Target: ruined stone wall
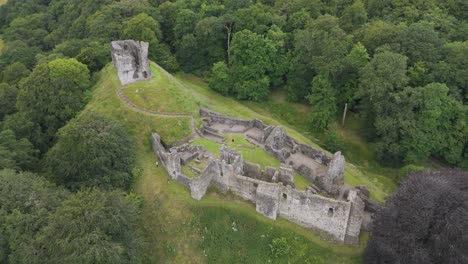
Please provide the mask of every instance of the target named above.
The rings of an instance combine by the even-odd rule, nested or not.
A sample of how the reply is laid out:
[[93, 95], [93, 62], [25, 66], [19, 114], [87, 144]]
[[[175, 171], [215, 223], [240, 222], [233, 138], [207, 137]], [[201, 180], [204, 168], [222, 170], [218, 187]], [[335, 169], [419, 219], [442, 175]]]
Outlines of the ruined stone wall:
[[341, 152], [334, 153], [334, 155], [330, 162], [329, 162], [326, 174], [322, 177], [319, 178], [320, 187], [327, 191], [328, 193], [332, 194], [336, 194], [338, 191], [338, 185], [343, 179], [344, 175], [345, 159]]
[[268, 184], [262, 183], [257, 187], [256, 194], [256, 211], [271, 219], [276, 220], [278, 215], [280, 198], [280, 185], [276, 184]]
[[153, 147], [153, 150], [160, 160], [168, 173], [171, 177], [171, 178], [175, 179], [178, 177], [176, 176], [181, 174], [181, 162], [179, 153], [175, 149], [171, 149], [169, 153], [161, 143], [160, 137], [157, 133], [153, 133], [150, 139]]
[[218, 177], [219, 177], [220, 171], [219, 165], [217, 161], [215, 160], [210, 160], [209, 164], [202, 172], [199, 177], [197, 177], [191, 178], [190, 183], [190, 189], [192, 198], [199, 200], [205, 195], [208, 188], [213, 178]]
[[[260, 166], [252, 163], [244, 162], [241, 153], [229, 148], [222, 146], [220, 150], [221, 154], [220, 160], [210, 158], [208, 166], [201, 172], [199, 177], [190, 178], [180, 172], [181, 157], [182, 153], [188, 154], [204, 152], [203, 147], [192, 147], [172, 148], [171, 152], [167, 152], [161, 143], [159, 136], [155, 133], [151, 138], [154, 150], [169, 173], [177, 181], [189, 189], [193, 198], [199, 200], [205, 195], [209, 185], [215, 186], [225, 193], [230, 191], [246, 200], [252, 201], [256, 207], [256, 211], [274, 220], [280, 216], [290, 221], [319, 233], [331, 240], [347, 244], [358, 245], [365, 204], [355, 190], [349, 190], [348, 201], [340, 201], [313, 194], [307, 191], [300, 191], [290, 186], [284, 186], [280, 183], [269, 182], [262, 180], [267, 175], [272, 177], [272, 181], [287, 179], [293, 181], [293, 173], [291, 167], [282, 165], [278, 170], [270, 167], [261, 172]], [[343, 161], [341, 155], [337, 153], [331, 163], [335, 163], [338, 168]], [[241, 175], [246, 171], [261, 179]], [[186, 152], [176, 152], [182, 149]], [[175, 172], [171, 171], [175, 168]]]
[[334, 241], [344, 242], [345, 238], [347, 224], [350, 208], [350, 203], [334, 200], [294, 189], [289, 187], [285, 187], [280, 197], [279, 215], [293, 222], [327, 236]]
[[326, 156], [324, 152], [307, 145], [301, 143], [297, 143], [297, 151], [313, 159], [317, 162], [326, 166], [328, 166], [329, 162], [331, 161], [330, 157]]
[[364, 209], [365, 205], [362, 199], [360, 198], [355, 190], [351, 190], [348, 195], [348, 200], [351, 204], [351, 208], [347, 225], [346, 235], [344, 243], [354, 245], [359, 245], [359, 237], [363, 221]]
[[256, 190], [259, 184], [264, 184], [263, 182], [243, 176], [237, 175], [230, 179], [230, 183], [229, 187], [232, 192], [237, 195], [247, 200], [249, 200], [255, 203], [256, 201]]
[[149, 43], [141, 41], [127, 40], [121, 41], [111, 41], [111, 50], [112, 60], [118, 74], [119, 79], [122, 85], [125, 85], [154, 77], [150, 69], [148, 59], [148, 53]]
[[251, 123], [250, 120], [239, 119], [221, 115], [206, 109], [201, 108], [199, 112], [201, 117], [206, 117], [210, 118], [210, 121], [217, 123], [229, 125], [244, 126], [246, 129], [251, 127]]

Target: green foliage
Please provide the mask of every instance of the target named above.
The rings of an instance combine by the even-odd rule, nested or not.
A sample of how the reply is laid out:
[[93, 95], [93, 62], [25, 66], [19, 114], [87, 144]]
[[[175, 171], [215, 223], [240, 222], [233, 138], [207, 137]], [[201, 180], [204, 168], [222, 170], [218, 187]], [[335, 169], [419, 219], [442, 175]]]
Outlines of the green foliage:
[[152, 55], [154, 60], [165, 69], [170, 72], [174, 72], [178, 70], [179, 68], [179, 64], [177, 61], [176, 57], [171, 53], [170, 48], [165, 44], [159, 43], [155, 45], [153, 44], [152, 50], [153, 54]]
[[312, 129], [320, 131], [326, 129], [335, 117], [337, 111], [336, 106], [336, 101], [334, 91], [329, 80], [326, 76], [322, 75], [317, 75], [312, 82], [311, 94], [307, 98], [313, 109], [310, 122]]
[[287, 239], [285, 237], [282, 237], [278, 238], [274, 238], [269, 246], [270, 246], [271, 250], [271, 253], [276, 257], [280, 257], [286, 255], [288, 255], [290, 252], [291, 247], [290, 246], [288, 243]]
[[329, 15], [325, 15], [316, 19], [303, 30], [299, 30], [294, 33], [294, 41], [293, 62], [288, 77], [288, 89], [290, 100], [300, 101], [304, 100], [307, 95], [309, 90], [310, 80], [316, 75], [322, 73], [331, 76], [332, 80], [337, 75], [342, 64], [342, 61], [348, 52], [350, 47], [350, 40], [339, 26], [337, 18]]
[[123, 39], [131, 39], [140, 41], [144, 41], [156, 44], [158, 40], [157, 38], [157, 34], [160, 34], [159, 24], [151, 17], [146, 14], [140, 14], [130, 19], [128, 22], [127, 22], [123, 31]]
[[[19, 83], [20, 80], [26, 77], [30, 74], [30, 72], [26, 67], [25, 65], [19, 62], [17, 62], [8, 66], [3, 70], [2, 75], [2, 81], [7, 83], [11, 85], [15, 85]], [[15, 101], [14, 99], [13, 102]]]
[[35, 156], [36, 152], [33, 148], [31, 144], [27, 139], [23, 138], [18, 140], [15, 135], [13, 131], [7, 129], [0, 131], [0, 169], [15, 169], [17, 170], [30, 168], [36, 160]]
[[16, 40], [17, 41], [7, 42], [0, 56], [0, 72], [7, 66], [16, 62], [19, 62], [25, 65], [28, 69], [32, 69], [36, 61], [35, 57], [41, 50], [37, 47], [33, 47], [22, 41]]
[[132, 232], [132, 227], [135, 223], [137, 210], [136, 206], [127, 200], [121, 191], [104, 192], [100, 190], [85, 190], [72, 195], [49, 217], [49, 223], [35, 240], [36, 250], [47, 249], [42, 252], [50, 262], [55, 263], [61, 262], [74, 263], [137, 263], [139, 258], [138, 254], [139, 242]]
[[83, 106], [83, 92], [90, 88], [90, 82], [89, 71], [86, 66], [74, 59], [57, 59], [46, 64], [42, 64], [36, 67], [31, 74], [25, 81], [21, 83], [16, 105], [19, 111], [25, 113], [30, 117], [32, 121], [40, 125], [45, 137], [43, 143], [34, 141], [33, 144], [40, 147], [42, 151], [50, 144], [57, 130], [61, 127], [77, 113]]
[[230, 92], [231, 83], [230, 78], [228, 66], [223, 62], [218, 62], [213, 65], [213, 67], [211, 70], [210, 76], [208, 80], [209, 86], [212, 89], [224, 95], [228, 95]]
[[136, 203], [129, 199], [120, 191], [87, 190], [70, 195], [65, 189], [55, 186], [43, 178], [31, 173], [16, 173], [10, 170], [0, 170], [0, 232], [2, 236], [0, 247], [0, 260], [15, 263], [60, 263], [64, 261], [68, 263], [138, 263], [140, 244], [138, 237], [133, 229], [138, 211]]
[[269, 27], [273, 24], [280, 25], [284, 24], [283, 17], [276, 15], [270, 7], [257, 3], [248, 7], [237, 10], [235, 14], [235, 29], [239, 32], [244, 30], [248, 30], [258, 34], [264, 34], [268, 31]]
[[41, 229], [48, 224], [48, 217], [49, 213], [55, 210], [68, 195], [67, 191], [61, 188], [58, 188], [43, 178], [29, 172], [17, 173], [12, 170], [0, 170], [0, 240], [0, 260], [3, 263], [38, 263], [46, 261], [38, 256], [31, 257], [38, 251], [33, 249], [33, 240]]
[[117, 187], [127, 189], [131, 181], [134, 158], [133, 149], [130, 137], [125, 129], [114, 121], [94, 113], [88, 113], [73, 120], [60, 130], [57, 143], [51, 148], [46, 157], [46, 166], [49, 177], [59, 184], [64, 185], [73, 190], [79, 189], [82, 186], [91, 187], [97, 186], [105, 188]]
[[247, 99], [257, 101], [264, 99], [269, 93], [270, 80], [269, 75], [273, 72], [274, 66], [272, 63], [277, 51], [272, 41], [248, 30], [244, 30], [234, 35], [231, 48], [232, 59], [231, 74], [233, 86], [233, 92], [238, 99]]
[[102, 45], [97, 42], [91, 42], [88, 46], [82, 49], [76, 57], [77, 60], [87, 66], [90, 72], [96, 72], [102, 69], [106, 64], [110, 62], [111, 59], [109, 55], [109, 49], [110, 49], [109, 45]]
[[350, 32], [358, 28], [367, 22], [367, 12], [363, 3], [361, 0], [356, 0], [352, 5], [348, 6], [344, 9], [343, 14], [340, 19], [340, 27], [347, 31], [348, 32]]
[[15, 104], [16, 99], [18, 90], [15, 86], [12, 86], [6, 83], [0, 83], [0, 120], [2, 120], [4, 116], [10, 114], [14, 113], [16, 109]]

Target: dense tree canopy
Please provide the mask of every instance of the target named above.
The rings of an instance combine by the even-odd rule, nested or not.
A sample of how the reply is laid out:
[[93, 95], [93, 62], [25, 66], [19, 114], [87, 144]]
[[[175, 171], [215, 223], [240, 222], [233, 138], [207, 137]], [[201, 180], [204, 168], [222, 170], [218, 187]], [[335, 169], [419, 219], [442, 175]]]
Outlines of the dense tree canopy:
[[86, 66], [74, 59], [57, 59], [45, 64], [38, 65], [31, 74], [20, 86], [16, 105], [19, 111], [27, 114], [32, 120], [40, 126], [44, 136], [44, 142], [32, 142], [37, 146], [43, 149], [50, 144], [57, 130], [61, 127], [77, 113], [83, 107], [84, 99], [83, 92], [90, 88], [90, 80], [89, 71]]
[[84, 186], [89, 187], [97, 186], [105, 188], [113, 187], [128, 188], [131, 180], [131, 172], [133, 168], [134, 157], [133, 156], [131, 139], [125, 129], [120, 125], [114, 121], [95, 113], [85, 113], [72, 121], [59, 131], [57, 144], [47, 153], [46, 160], [46, 165], [48, 173], [53, 180], [58, 184], [62, 184], [74, 190]]
[[398, 191], [388, 199], [384, 206], [377, 212], [373, 226], [371, 239], [365, 254], [365, 263], [464, 263], [468, 261], [468, 235], [466, 231], [468, 227], [468, 174], [457, 171], [423, 171], [415, 173], [402, 183]]
[[[75, 58], [86, 65], [92, 74], [109, 62], [108, 45], [112, 39], [132, 38], [150, 42], [150, 58], [171, 72], [181, 69], [207, 78], [212, 88], [226, 95], [245, 100], [263, 100], [275, 89], [285, 89], [290, 101], [312, 104], [310, 85], [317, 75], [327, 76], [331, 84], [330, 94], [335, 98], [323, 98], [336, 105], [330, 108], [343, 109], [345, 104], [356, 114], [366, 116], [364, 127], [369, 128], [366, 133], [371, 142], [383, 141], [372, 148], [382, 162], [401, 164], [423, 159], [428, 155], [406, 155], [409, 150], [418, 148], [416, 140], [404, 140], [406, 135], [386, 128], [391, 124], [402, 122], [397, 113], [389, 113], [402, 106], [407, 116], [418, 115], [417, 103], [410, 102], [410, 97], [435, 83], [446, 85], [449, 89], [447, 96], [454, 99], [452, 109], [457, 109], [445, 125], [457, 126], [456, 133], [450, 133], [450, 141], [458, 140], [461, 147], [450, 144], [428, 152], [430, 156], [437, 156], [452, 165], [462, 166], [467, 146], [464, 119], [460, 113], [465, 113], [468, 101], [467, 56], [468, 21], [465, 1], [453, 0], [408, 1], [394, 0], [358, 0], [332, 1], [310, 0], [251, 0], [149, 1], [145, 0], [101, 1], [32, 0], [27, 2], [9, 1], [0, 8], [0, 26], [5, 44], [4, 52], [0, 56], [0, 81], [9, 84], [2, 89], [8, 91], [8, 98], [15, 97], [14, 87], [35, 68], [59, 58]], [[329, 112], [336, 117], [340, 111], [323, 111], [317, 107], [311, 107], [311, 115], [319, 116], [324, 112]], [[45, 137], [50, 137], [58, 127], [46, 132], [43, 124], [38, 124]], [[12, 109], [11, 102], [2, 115], [12, 114], [21, 109]], [[415, 134], [426, 134], [422, 126], [415, 126]], [[36, 145], [49, 145], [29, 138]], [[34, 115], [30, 114], [29, 118], [36, 123]]]
[[133, 228], [137, 215], [138, 207], [121, 191], [86, 190], [71, 195], [66, 189], [54, 185], [43, 178], [31, 173], [16, 173], [11, 170], [0, 170], [0, 263], [7, 263], [82, 263], [138, 263], [140, 243]]

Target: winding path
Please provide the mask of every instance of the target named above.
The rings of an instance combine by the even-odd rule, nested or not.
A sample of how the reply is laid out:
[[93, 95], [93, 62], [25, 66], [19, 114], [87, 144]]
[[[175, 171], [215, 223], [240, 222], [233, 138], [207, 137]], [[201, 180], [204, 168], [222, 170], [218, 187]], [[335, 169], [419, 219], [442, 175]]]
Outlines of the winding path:
[[[172, 144], [172, 145], [176, 145], [188, 142], [197, 139], [199, 135], [196, 129], [194, 117], [192, 113], [187, 113], [165, 112], [153, 111], [141, 108], [134, 104], [127, 98], [123, 92], [124, 87], [122, 86], [117, 89], [117, 93], [120, 98], [126, 106], [134, 111], [153, 116], [164, 117], [175, 117], [173, 118], [182, 117], [191, 117], [191, 129], [192, 135], [187, 138], [180, 141]], [[153, 64], [157, 67], [163, 72], [177, 82], [180, 82], [177, 80], [160, 66], [156, 64]]]

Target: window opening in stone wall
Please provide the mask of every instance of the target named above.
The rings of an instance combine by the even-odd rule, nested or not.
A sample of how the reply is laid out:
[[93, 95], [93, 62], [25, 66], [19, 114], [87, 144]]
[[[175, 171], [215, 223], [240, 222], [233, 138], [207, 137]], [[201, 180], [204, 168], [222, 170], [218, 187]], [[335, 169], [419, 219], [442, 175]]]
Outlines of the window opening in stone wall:
[[283, 193], [282, 195], [284, 199], [287, 199], [287, 194]]
[[329, 208], [328, 212], [328, 216], [332, 216], [334, 212], [334, 209], [333, 208]]
[[258, 183], [254, 183], [253, 185], [256, 189], [258, 187]]

